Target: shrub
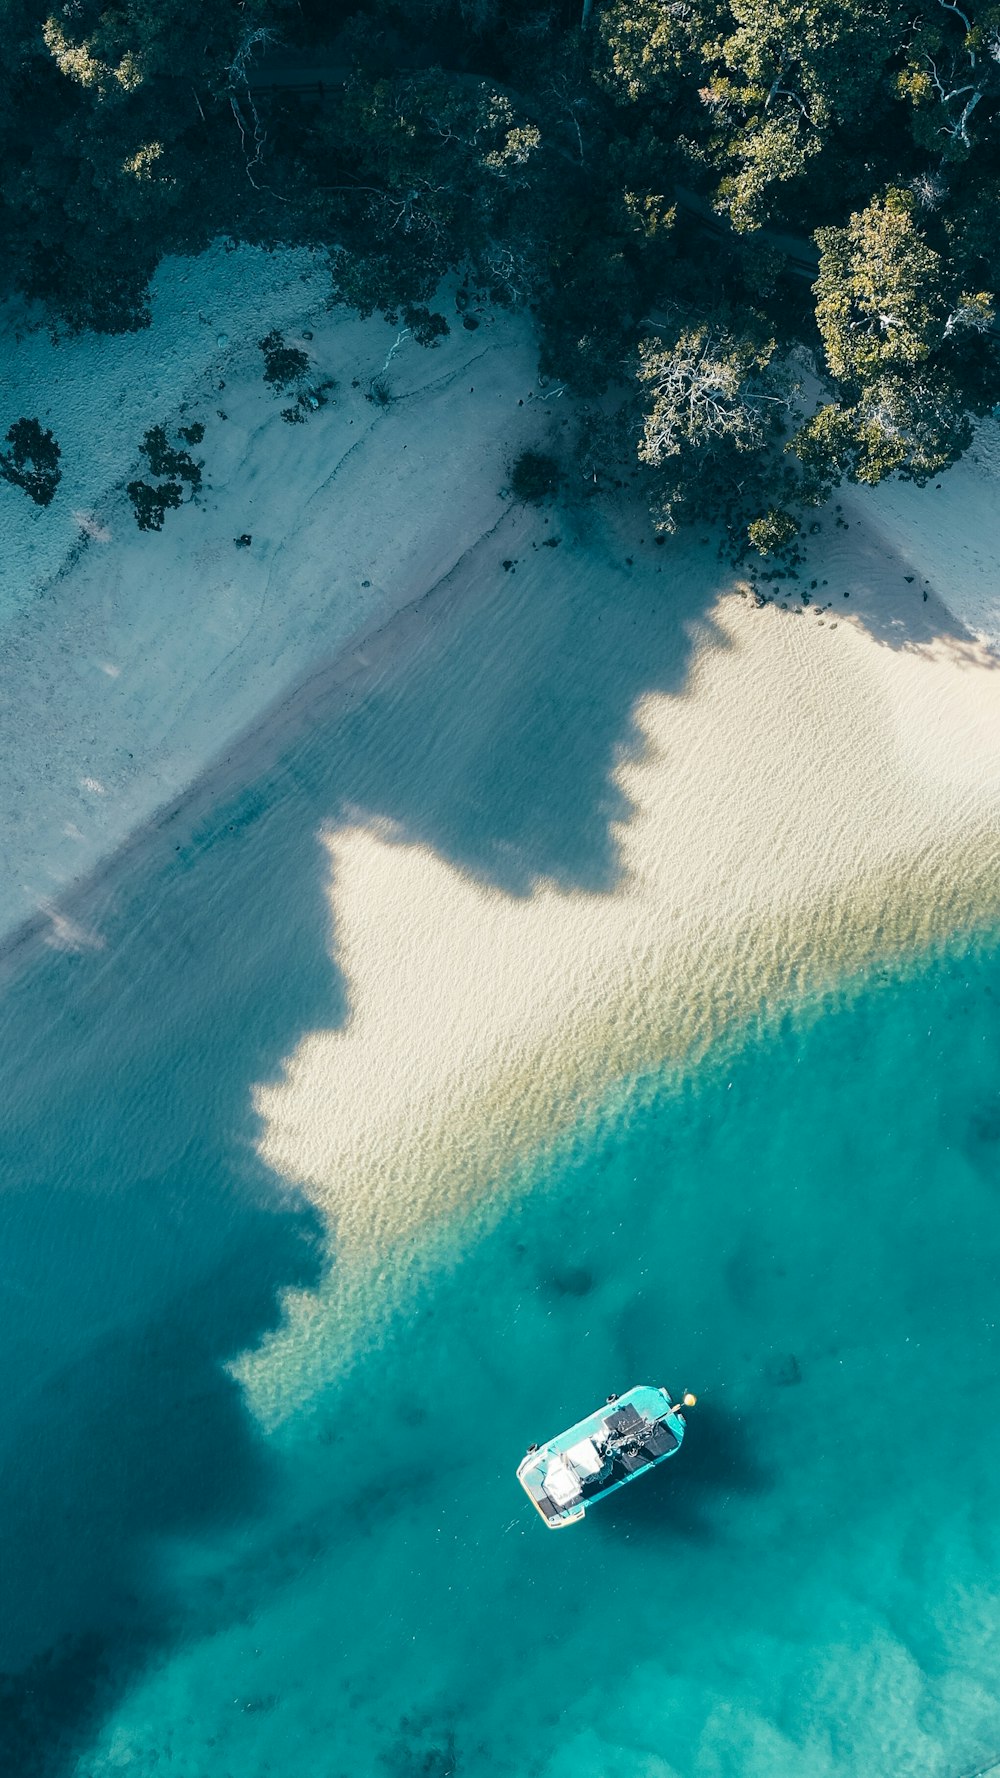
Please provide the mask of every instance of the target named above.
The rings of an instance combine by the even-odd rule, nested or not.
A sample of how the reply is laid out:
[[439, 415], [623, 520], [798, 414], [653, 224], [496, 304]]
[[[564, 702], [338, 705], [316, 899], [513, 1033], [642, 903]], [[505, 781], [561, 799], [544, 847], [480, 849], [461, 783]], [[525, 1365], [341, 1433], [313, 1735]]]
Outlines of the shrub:
[[511, 490], [517, 499], [527, 503], [538, 504], [557, 491], [561, 478], [559, 466], [552, 456], [527, 448], [513, 461], [509, 471], [509, 482]]
[[790, 514], [778, 508], [770, 508], [766, 514], [748, 524], [747, 533], [750, 544], [762, 555], [778, 554], [786, 550], [799, 533], [800, 526]]
[[164, 427], [155, 427], [147, 431], [140, 447], [149, 462], [151, 473], [156, 476], [176, 477], [190, 485], [193, 493], [200, 487], [202, 478], [201, 466], [195, 462], [187, 452], [177, 450], [170, 446]]
[[258, 343], [265, 360], [264, 381], [279, 391], [283, 391], [307, 371], [309, 362], [307, 354], [299, 349], [286, 346], [283, 335], [278, 330], [274, 330]]
[[[132, 503], [138, 527], [142, 530], [162, 530], [166, 511], [178, 508], [183, 502], [185, 484], [193, 498], [202, 484], [202, 465], [194, 460], [187, 451], [177, 449], [171, 445], [164, 427], [158, 426], [146, 430], [140, 448], [148, 463], [151, 475], [160, 479], [153, 483], [138, 479], [128, 484], [127, 493]], [[180, 436], [192, 444], [200, 442], [204, 435], [204, 425], [197, 423], [180, 430]]]
[[43, 428], [37, 419], [22, 417], [12, 424], [5, 438], [10, 450], [0, 452], [0, 476], [13, 485], [21, 487], [37, 506], [47, 506], [51, 501], [62, 474], [58, 467], [61, 451], [51, 431]]
[[179, 483], [170, 481], [155, 486], [142, 481], [134, 481], [128, 484], [127, 491], [135, 513], [137, 525], [140, 530], [162, 530], [166, 510], [180, 507], [182, 501], [182, 489]]
[[410, 306], [404, 309], [403, 318], [416, 342], [425, 347], [437, 345], [441, 338], [448, 336], [450, 329], [446, 318], [438, 312], [432, 312], [425, 306]]

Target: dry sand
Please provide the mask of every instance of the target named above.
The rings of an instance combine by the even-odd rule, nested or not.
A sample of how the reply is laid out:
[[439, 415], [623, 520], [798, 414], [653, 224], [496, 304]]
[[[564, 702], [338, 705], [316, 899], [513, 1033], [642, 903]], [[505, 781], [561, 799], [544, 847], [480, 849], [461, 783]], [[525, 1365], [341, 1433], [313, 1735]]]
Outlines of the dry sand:
[[[590, 679], [573, 652], [599, 641], [604, 652], [599, 695], [628, 714], [606, 774], [610, 851], [594, 887], [577, 873], [470, 868], [385, 818], [361, 787], [355, 819], [324, 830], [334, 960], [345, 978], [352, 1012], [342, 1029], [312, 1032], [288, 1059], [284, 1079], [257, 1091], [266, 1161], [321, 1206], [334, 1232], [338, 1265], [326, 1292], [291, 1304], [288, 1328], [242, 1370], [265, 1417], [279, 1412], [371, 1335], [371, 1306], [426, 1256], [428, 1232], [477, 1202], [489, 1213], [518, 1188], [518, 1169], [644, 1078], [681, 1068], [745, 1026], [867, 968], [1000, 918], [1000, 676], [996, 659], [915, 582], [892, 548], [854, 522], [849, 533], [829, 523], [813, 554], [826, 610], [756, 609], [698, 543], [658, 551], [598, 530], [522, 561], [501, 603], [481, 598], [475, 628], [480, 674], [449, 707], [437, 752], [471, 763], [456, 788], [473, 807], [489, 797], [488, 759], [528, 670], [564, 710], [565, 758], [524, 751], [518, 793], [529, 805], [551, 774], [571, 800], [580, 765], [572, 739]], [[413, 662], [403, 653], [378, 678], [381, 708], [403, 701]], [[434, 644], [446, 672], [446, 636], [461, 620], [445, 607]], [[637, 672], [635, 624], [648, 626], [648, 673]], [[625, 552], [636, 562], [622, 585]]]
[[933, 587], [972, 631], [1000, 652], [1000, 529], [996, 518], [998, 479], [1000, 475], [1000, 422], [991, 419], [981, 423], [969, 454], [947, 474], [923, 488], [893, 480], [874, 490], [853, 490], [846, 504], [891, 542], [928, 588]]

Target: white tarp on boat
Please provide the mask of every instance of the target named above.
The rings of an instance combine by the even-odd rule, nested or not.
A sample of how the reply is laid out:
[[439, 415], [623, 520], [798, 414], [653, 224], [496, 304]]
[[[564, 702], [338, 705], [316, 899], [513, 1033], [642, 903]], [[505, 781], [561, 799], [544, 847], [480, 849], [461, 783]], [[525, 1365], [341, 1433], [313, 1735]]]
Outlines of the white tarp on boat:
[[581, 1489], [578, 1475], [567, 1463], [563, 1457], [557, 1457], [550, 1464], [545, 1474], [543, 1485], [545, 1491], [557, 1507], [564, 1508], [572, 1504], [580, 1498]]
[[565, 1454], [566, 1459], [584, 1481], [600, 1475], [605, 1466], [603, 1457], [591, 1438], [585, 1438], [570, 1448]]

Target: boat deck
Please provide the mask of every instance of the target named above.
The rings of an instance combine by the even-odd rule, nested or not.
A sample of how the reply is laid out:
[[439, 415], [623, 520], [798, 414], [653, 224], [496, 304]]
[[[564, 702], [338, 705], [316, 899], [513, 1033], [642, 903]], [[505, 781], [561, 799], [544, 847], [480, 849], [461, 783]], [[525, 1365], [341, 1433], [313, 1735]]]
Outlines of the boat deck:
[[[522, 1485], [543, 1517], [552, 1526], [571, 1523], [583, 1516], [588, 1503], [612, 1493], [673, 1454], [679, 1447], [684, 1435], [684, 1421], [664, 1391], [648, 1386], [640, 1386], [550, 1440], [536, 1452], [525, 1458], [518, 1472]], [[573, 1505], [560, 1507], [545, 1490], [544, 1479], [550, 1461], [598, 1433], [611, 1434], [613, 1455], [606, 1474], [580, 1478], [580, 1493]]]

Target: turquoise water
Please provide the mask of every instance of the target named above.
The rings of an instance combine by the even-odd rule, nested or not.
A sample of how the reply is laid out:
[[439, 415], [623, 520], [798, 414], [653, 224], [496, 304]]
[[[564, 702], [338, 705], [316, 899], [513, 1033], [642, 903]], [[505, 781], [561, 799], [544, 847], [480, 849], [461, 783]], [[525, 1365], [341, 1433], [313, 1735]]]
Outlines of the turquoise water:
[[[259, 1159], [253, 1097], [312, 1031], [342, 1026], [351, 997], [338, 969], [320, 826], [372, 817], [509, 895], [528, 896], [539, 879], [600, 892], [617, 877], [611, 823], [629, 814], [610, 776], [642, 693], [682, 691], [696, 602], [634, 594], [617, 571], [540, 640], [511, 617], [511, 600], [539, 598], [525, 571], [477, 589], [449, 630], [430, 626], [406, 673], [311, 723], [248, 787], [161, 823], [74, 911], [95, 942], [73, 952], [28, 945], [6, 973], [0, 1005], [0, 1583], [0, 1772], [21, 1778], [447, 1778], [955, 1778], [1000, 1755], [1000, 1364], [1000, 943], [983, 941], [873, 972], [744, 1035], [688, 1076], [624, 1081], [601, 1118], [574, 1129], [488, 1217], [472, 1210], [441, 1230], [411, 1295], [371, 1300], [356, 1362], [308, 1391], [276, 1430], [262, 1427], [230, 1367], [279, 1325], [285, 1288], [319, 1289], [337, 1251], [319, 1217]], [[700, 1394], [681, 1454], [565, 1532], [547, 1533], [513, 1478], [524, 1449], [644, 1379]], [[456, 727], [472, 702], [490, 718], [464, 746]], [[506, 681], [493, 670], [499, 652], [521, 651]]]
[[[316, 1276], [322, 1258], [312, 1214], [274, 1196], [250, 1151], [234, 1166], [233, 1108], [197, 1046], [197, 1016], [180, 1032], [165, 1004], [151, 1053], [133, 1050], [121, 959], [46, 957], [23, 984], [39, 1039], [8, 1058], [20, 1093], [8, 1101], [4, 1250], [4, 1771], [31, 1774], [175, 1773], [186, 1778], [264, 1778], [265, 1774], [655, 1775], [958, 1774], [1000, 1751], [998, 1301], [1000, 950], [980, 947], [854, 985], [687, 1080], [644, 1093], [577, 1138], [487, 1234], [456, 1223], [436, 1274], [379, 1335], [352, 1373], [265, 1437], [219, 1363], [273, 1324], [275, 1287]], [[512, 1478], [522, 1450], [619, 1388], [648, 1377], [702, 1395], [679, 1459], [557, 1537], [544, 1531]], [[156, 993], [158, 934], [155, 912], [124, 967]], [[123, 1065], [112, 1094], [88, 1087], [96, 1043]], [[247, 1046], [236, 988], [232, 1043]], [[275, 1001], [307, 985], [268, 980]]]

